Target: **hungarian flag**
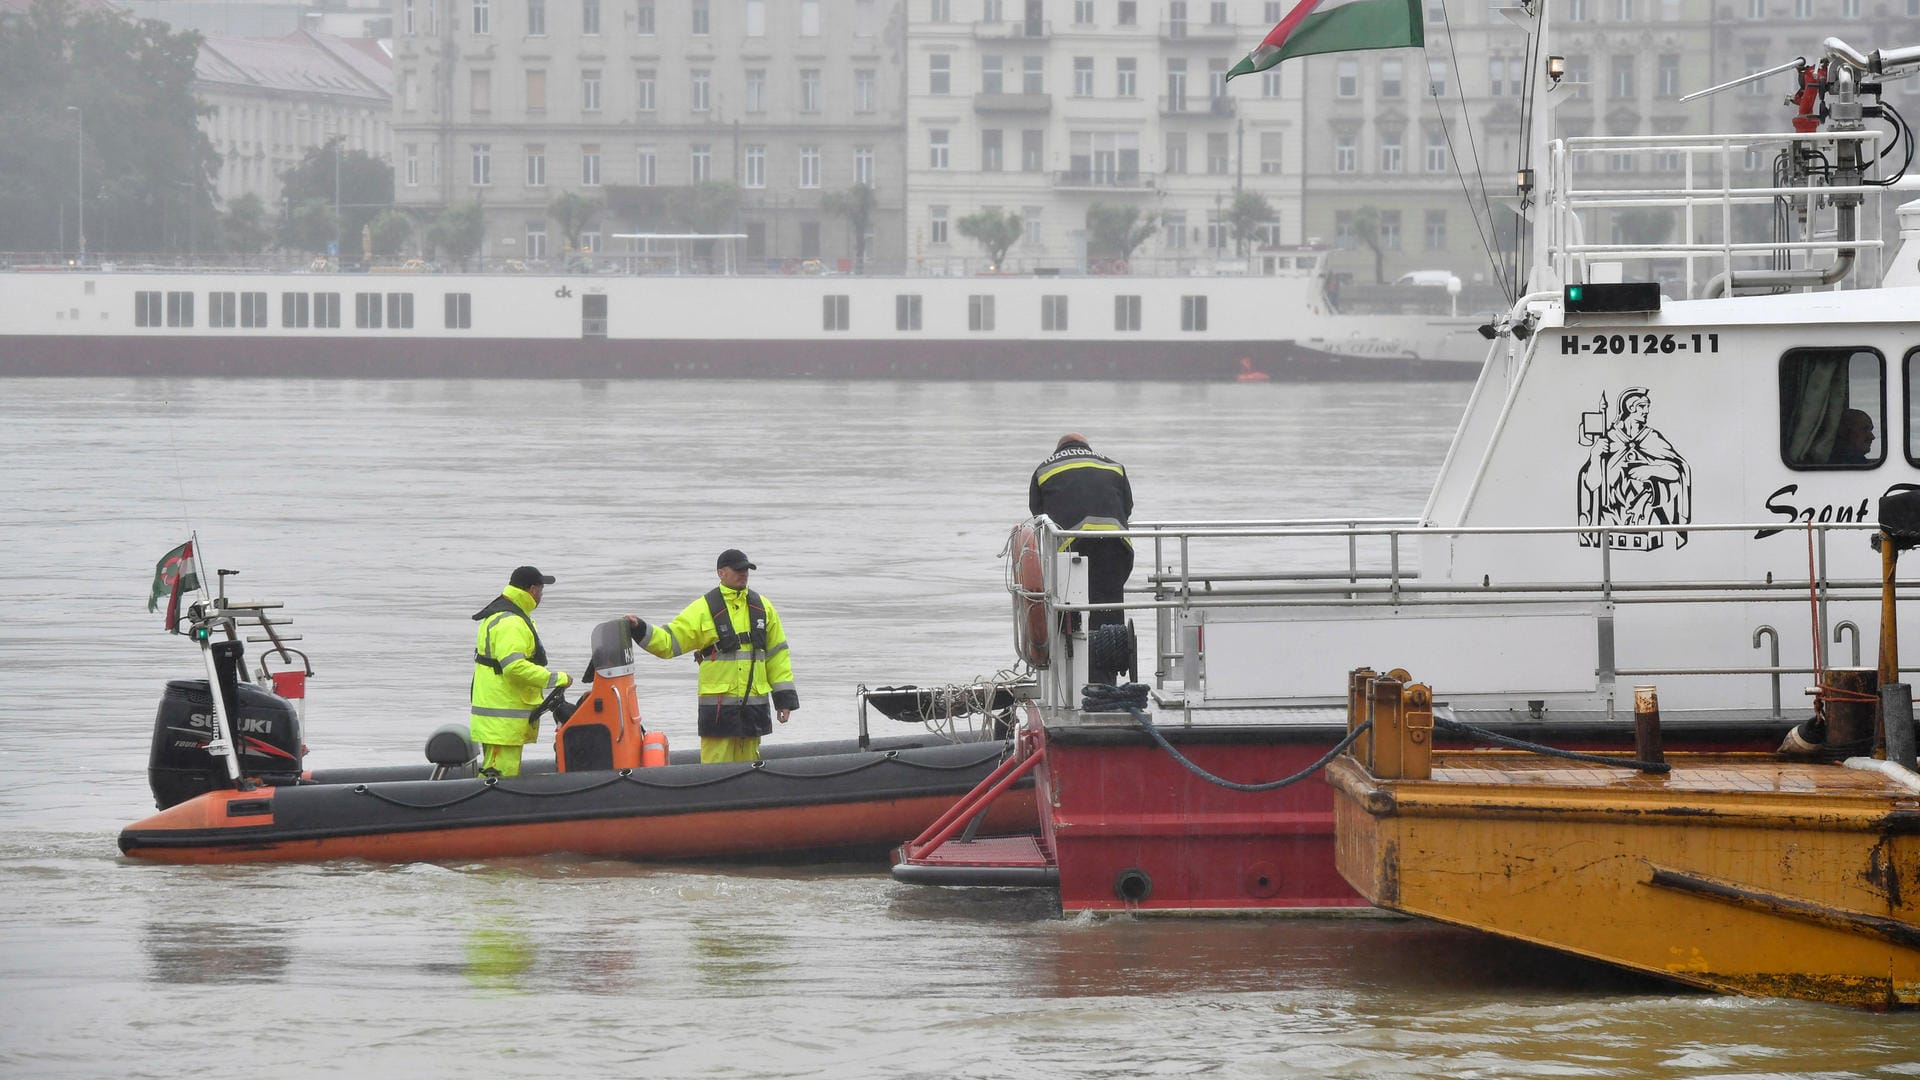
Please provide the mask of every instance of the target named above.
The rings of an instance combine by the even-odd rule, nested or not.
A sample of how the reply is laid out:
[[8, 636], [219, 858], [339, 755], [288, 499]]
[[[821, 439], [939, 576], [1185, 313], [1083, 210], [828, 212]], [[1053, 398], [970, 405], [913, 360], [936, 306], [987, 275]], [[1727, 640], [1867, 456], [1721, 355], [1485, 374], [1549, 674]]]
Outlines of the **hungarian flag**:
[[193, 553], [193, 541], [189, 540], [166, 554], [156, 565], [149, 601], [149, 612], [156, 610], [162, 597], [167, 597], [166, 627], [171, 631], [177, 626], [179, 611], [179, 599], [183, 591], [200, 589]]
[[1420, 0], [1300, 0], [1256, 48], [1225, 74], [1225, 80], [1271, 68], [1287, 58], [1326, 53], [1424, 46], [1424, 30]]

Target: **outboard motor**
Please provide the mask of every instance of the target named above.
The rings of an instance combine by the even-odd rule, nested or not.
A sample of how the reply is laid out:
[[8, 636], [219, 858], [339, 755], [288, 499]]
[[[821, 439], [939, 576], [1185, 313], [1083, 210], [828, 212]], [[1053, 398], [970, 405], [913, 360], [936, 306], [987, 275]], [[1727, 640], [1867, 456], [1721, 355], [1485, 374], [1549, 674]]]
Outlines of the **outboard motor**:
[[[213, 704], [208, 680], [169, 680], [159, 706], [149, 758], [149, 782], [158, 808], [165, 809], [211, 790], [228, 787], [224, 764], [205, 750], [215, 731]], [[242, 774], [271, 783], [295, 783], [303, 771], [303, 734], [298, 713], [293, 703], [250, 683], [237, 684], [239, 704], [233, 735], [240, 754]]]

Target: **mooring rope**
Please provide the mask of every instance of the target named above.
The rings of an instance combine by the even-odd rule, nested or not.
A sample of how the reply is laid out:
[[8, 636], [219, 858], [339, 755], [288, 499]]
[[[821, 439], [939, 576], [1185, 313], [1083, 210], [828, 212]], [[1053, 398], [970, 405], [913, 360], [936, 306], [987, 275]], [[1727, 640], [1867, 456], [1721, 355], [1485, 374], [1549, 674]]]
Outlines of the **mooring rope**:
[[1435, 715], [1434, 728], [1512, 749], [1527, 751], [1545, 756], [1613, 767], [1630, 768], [1649, 773], [1664, 774], [1672, 771], [1669, 763], [1567, 750], [1508, 736], [1486, 729]]
[[1082, 704], [1087, 711], [1128, 711], [1156, 743], [1193, 775], [1225, 789], [1244, 792], [1262, 792], [1279, 789], [1298, 782], [1321, 770], [1372, 728], [1371, 720], [1355, 729], [1316, 762], [1291, 776], [1263, 783], [1241, 783], [1219, 777], [1188, 759], [1161, 733], [1144, 711], [1149, 688], [1145, 684], [1134, 683], [1116, 686], [1091, 684], [1084, 686]]

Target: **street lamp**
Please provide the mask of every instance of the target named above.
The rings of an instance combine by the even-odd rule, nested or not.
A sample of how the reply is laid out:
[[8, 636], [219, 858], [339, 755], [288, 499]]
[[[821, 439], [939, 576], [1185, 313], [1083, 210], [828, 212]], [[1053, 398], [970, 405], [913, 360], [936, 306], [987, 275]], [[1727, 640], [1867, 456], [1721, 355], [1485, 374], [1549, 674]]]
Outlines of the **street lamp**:
[[86, 242], [84, 220], [84, 114], [81, 106], [71, 105], [65, 108], [76, 114], [76, 184], [77, 206], [77, 250], [82, 264], [86, 253]]

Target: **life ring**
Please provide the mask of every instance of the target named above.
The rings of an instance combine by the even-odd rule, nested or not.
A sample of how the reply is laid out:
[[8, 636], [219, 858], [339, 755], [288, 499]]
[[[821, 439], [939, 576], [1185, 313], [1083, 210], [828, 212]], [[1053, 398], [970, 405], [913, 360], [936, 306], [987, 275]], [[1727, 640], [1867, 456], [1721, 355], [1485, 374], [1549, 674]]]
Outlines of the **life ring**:
[[1012, 574], [1015, 587], [1015, 622], [1017, 650], [1020, 657], [1036, 668], [1047, 668], [1050, 662], [1050, 629], [1048, 612], [1044, 597], [1045, 585], [1040, 537], [1031, 523], [1023, 523], [1015, 528], [1010, 545], [1013, 560]]

